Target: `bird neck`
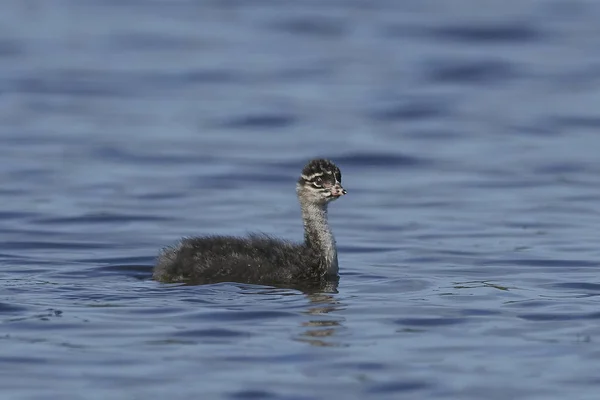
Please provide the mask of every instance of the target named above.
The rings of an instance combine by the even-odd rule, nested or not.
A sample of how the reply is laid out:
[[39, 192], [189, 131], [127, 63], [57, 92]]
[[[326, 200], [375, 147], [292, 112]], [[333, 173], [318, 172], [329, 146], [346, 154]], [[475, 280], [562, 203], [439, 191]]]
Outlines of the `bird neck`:
[[331, 276], [338, 274], [338, 263], [336, 243], [328, 223], [327, 212], [327, 204], [320, 205], [308, 202], [304, 202], [300, 200], [304, 227], [305, 243], [307, 247], [314, 249], [317, 253], [321, 255], [322, 260], [326, 269], [326, 274]]

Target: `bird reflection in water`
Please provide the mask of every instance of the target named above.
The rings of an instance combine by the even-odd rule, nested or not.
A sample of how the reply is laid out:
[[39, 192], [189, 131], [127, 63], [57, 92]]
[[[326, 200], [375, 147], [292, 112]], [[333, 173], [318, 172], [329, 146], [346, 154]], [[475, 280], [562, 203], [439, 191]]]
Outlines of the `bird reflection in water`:
[[314, 346], [323, 347], [331, 347], [344, 346], [334, 337], [343, 327], [342, 322], [345, 320], [341, 317], [336, 317], [328, 314], [338, 311], [343, 310], [344, 306], [334, 296], [337, 292], [337, 282], [331, 282], [325, 287], [321, 287], [319, 291], [303, 291], [310, 302], [308, 309], [302, 313], [312, 317], [301, 325], [307, 329], [295, 340], [307, 343]]

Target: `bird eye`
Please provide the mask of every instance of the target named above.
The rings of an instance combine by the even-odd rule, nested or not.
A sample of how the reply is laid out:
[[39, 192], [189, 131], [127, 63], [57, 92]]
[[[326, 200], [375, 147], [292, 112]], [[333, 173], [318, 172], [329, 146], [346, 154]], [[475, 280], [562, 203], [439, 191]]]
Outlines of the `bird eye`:
[[315, 181], [316, 184], [318, 185], [322, 185], [323, 181], [324, 180], [320, 177], [318, 177]]

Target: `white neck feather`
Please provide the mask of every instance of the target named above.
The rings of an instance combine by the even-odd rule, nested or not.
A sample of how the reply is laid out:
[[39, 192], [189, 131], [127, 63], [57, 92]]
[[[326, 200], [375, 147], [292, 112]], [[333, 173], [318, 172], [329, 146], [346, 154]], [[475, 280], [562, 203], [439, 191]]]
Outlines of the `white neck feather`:
[[316, 249], [321, 253], [327, 268], [327, 275], [336, 275], [338, 272], [338, 263], [337, 250], [335, 240], [328, 223], [327, 214], [327, 204], [320, 205], [300, 200], [305, 234], [305, 241], [307, 245]]

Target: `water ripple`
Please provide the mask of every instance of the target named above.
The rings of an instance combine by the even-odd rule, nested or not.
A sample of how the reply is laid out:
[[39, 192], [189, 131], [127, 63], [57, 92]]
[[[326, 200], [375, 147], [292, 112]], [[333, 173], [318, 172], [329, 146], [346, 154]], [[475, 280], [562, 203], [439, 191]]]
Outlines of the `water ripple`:
[[206, 338], [219, 339], [222, 341], [228, 342], [233, 338], [239, 338], [252, 336], [247, 332], [234, 331], [230, 329], [218, 328], [214, 328], [212, 329], [190, 330], [179, 331], [173, 334], [174, 337], [178, 337], [191, 339], [198, 338]]
[[425, 165], [429, 163], [429, 161], [415, 157], [396, 153], [378, 153], [359, 152], [355, 153], [348, 153], [335, 157], [335, 162], [348, 167], [409, 167]]
[[296, 122], [296, 118], [292, 115], [276, 114], [260, 114], [256, 115], [251, 115], [240, 117], [233, 117], [221, 124], [226, 127], [241, 129], [255, 129], [259, 128], [266, 129], [278, 129], [288, 127]]
[[461, 324], [465, 323], [468, 319], [460, 318], [449, 318], [409, 318], [396, 320], [395, 323], [401, 325], [409, 326], [428, 327], [443, 326]]
[[411, 392], [417, 390], [421, 390], [427, 388], [431, 386], [427, 382], [415, 380], [415, 381], [406, 380], [404, 381], [398, 381], [394, 382], [371, 385], [369, 389], [368, 388], [368, 393], [376, 394], [393, 393], [402, 393]]
[[476, 23], [469, 24], [467, 23], [455, 26], [448, 26], [438, 27], [431, 29], [430, 33], [433, 39], [445, 41], [458, 41], [472, 43], [497, 44], [502, 44], [506, 43], [513, 44], [518, 44], [530, 42], [537, 42], [546, 38], [546, 34], [530, 24], [514, 21], [503, 23], [480, 24]]
[[427, 72], [427, 79], [433, 82], [440, 83], [473, 84], [491, 84], [506, 83], [520, 76], [514, 65], [501, 60], [463, 60], [459, 61], [445, 60], [438, 60], [430, 63], [425, 68]]
[[561, 321], [584, 320], [595, 320], [600, 318], [600, 313], [577, 314], [545, 313], [536, 313], [534, 314], [525, 314], [519, 315], [519, 319], [520, 318], [531, 321]]
[[336, 38], [344, 35], [348, 30], [343, 21], [330, 18], [326, 18], [316, 15], [308, 17], [299, 17], [270, 24], [273, 29], [287, 32], [299, 35], [303, 35], [314, 36], [318, 38], [324, 37], [325, 38], [332, 37]]
[[444, 116], [448, 114], [446, 106], [434, 101], [415, 101], [408, 103], [395, 106], [389, 106], [373, 112], [371, 115], [375, 120], [390, 121], [410, 121], [425, 120]]

